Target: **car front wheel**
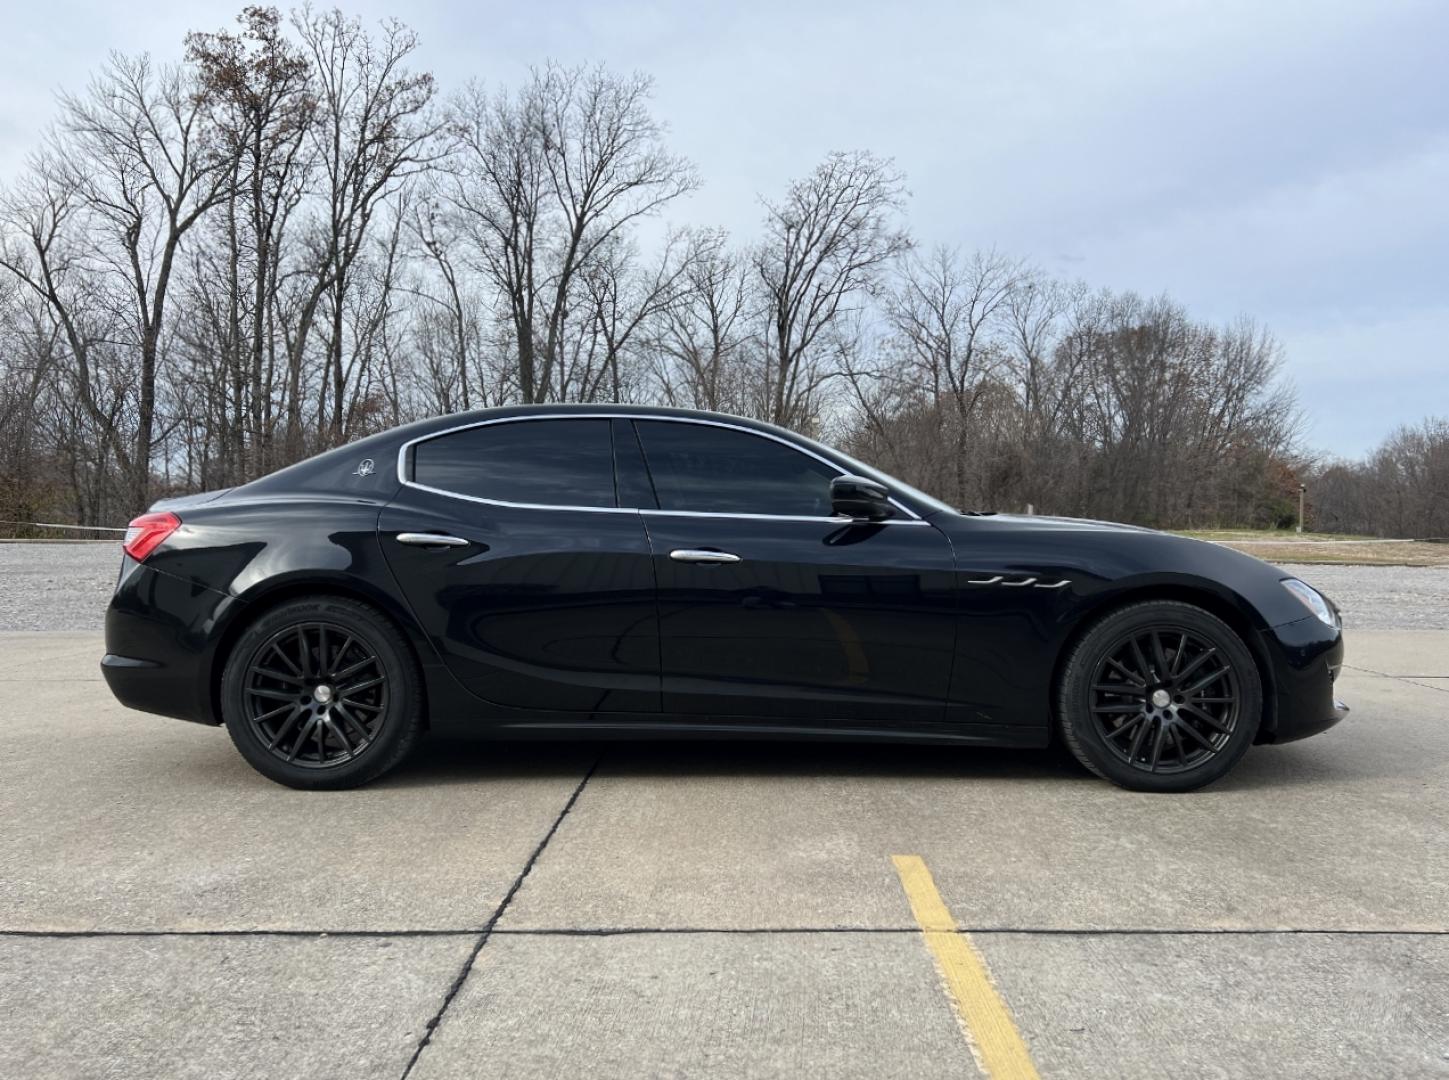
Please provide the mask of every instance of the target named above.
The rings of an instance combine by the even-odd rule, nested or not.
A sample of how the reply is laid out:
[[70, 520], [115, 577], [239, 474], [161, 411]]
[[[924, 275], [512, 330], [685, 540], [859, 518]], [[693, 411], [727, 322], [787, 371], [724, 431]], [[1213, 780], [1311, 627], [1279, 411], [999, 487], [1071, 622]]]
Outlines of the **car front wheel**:
[[302, 789], [335, 789], [362, 785], [396, 766], [414, 746], [422, 725], [420, 680], [412, 654], [398, 630], [374, 608], [345, 598], [317, 597], [291, 601], [265, 613], [243, 632], [232, 650], [223, 674], [221, 699], [224, 722], [238, 750], [260, 773], [281, 784]]
[[1263, 693], [1258, 667], [1244, 642], [1227, 624], [1202, 608], [1176, 601], [1143, 601], [1118, 609], [1093, 625], [1072, 650], [1064, 666], [1057, 701], [1058, 723], [1068, 749], [1089, 770], [1123, 787], [1143, 791], [1185, 793], [1225, 776], [1252, 744], [1262, 719]]

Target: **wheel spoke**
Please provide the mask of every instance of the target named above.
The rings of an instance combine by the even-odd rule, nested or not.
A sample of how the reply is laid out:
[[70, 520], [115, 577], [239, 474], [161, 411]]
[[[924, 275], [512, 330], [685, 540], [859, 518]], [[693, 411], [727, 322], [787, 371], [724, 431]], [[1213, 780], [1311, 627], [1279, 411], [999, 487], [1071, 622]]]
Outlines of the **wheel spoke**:
[[1135, 635], [1130, 641], [1130, 647], [1135, 661], [1138, 665], [1144, 684], [1153, 679], [1153, 672], [1151, 667]]
[[333, 677], [333, 682], [338, 682], [351, 676], [366, 668], [369, 665], [375, 662], [376, 658], [371, 655], [367, 655], [362, 659], [335, 673]]
[[285, 757], [286, 761], [291, 762], [295, 759], [298, 752], [309, 736], [318, 719], [315, 714], [310, 714], [308, 719], [295, 739]]
[[273, 642], [269, 650], [280, 658], [292, 671], [297, 676], [302, 676], [303, 672], [298, 666], [282, 649], [279, 642]]
[[1150, 635], [1150, 643], [1155, 664], [1155, 669], [1159, 677], [1165, 679], [1169, 670], [1169, 664], [1162, 643], [1160, 633], [1154, 630]]
[[[343, 661], [348, 651], [352, 646], [355, 640], [353, 636], [349, 634], [344, 639], [343, 643], [336, 651], [334, 655], [334, 665], [340, 665]], [[332, 681], [336, 682], [340, 674], [332, 674]]]
[[298, 696], [297, 691], [283, 691], [262, 687], [250, 687], [247, 691], [250, 695], [275, 700], [291, 702], [295, 702]]
[[1179, 706], [1180, 711], [1186, 713], [1199, 719], [1220, 732], [1227, 733], [1232, 730], [1231, 725], [1225, 723], [1212, 715], [1208, 712], [1191, 705], [1183, 705]]
[[1130, 697], [1141, 699], [1145, 697], [1145, 687], [1119, 683], [1093, 684], [1092, 690], [1102, 693], [1114, 694], [1119, 696]]
[[1116, 670], [1131, 683], [1135, 686], [1145, 689], [1146, 684], [1144, 678], [1140, 675], [1133, 672], [1115, 658], [1108, 658], [1107, 663]]
[[[1151, 722], [1140, 725], [1132, 741], [1127, 755], [1129, 764], [1137, 760], [1143, 743], [1147, 734], [1152, 726]], [[1144, 715], [1143, 720], [1147, 719]]]
[[1179, 671], [1175, 677], [1175, 682], [1179, 684], [1189, 677], [1205, 663], [1217, 654], [1216, 648], [1209, 647], [1190, 662], [1186, 667]]
[[1178, 731], [1178, 725], [1174, 725], [1168, 729], [1171, 741], [1176, 752], [1179, 764], [1186, 764], [1186, 752], [1182, 741]]
[[1159, 764], [1165, 740], [1166, 726], [1159, 721], [1153, 743], [1150, 762], [1150, 771], [1155, 772]]
[[254, 674], [292, 685], [302, 685], [303, 681], [300, 677], [291, 675], [271, 669], [257, 667], [252, 670]]
[[347, 756], [352, 756], [355, 752], [353, 745], [347, 737], [342, 724], [334, 723], [329, 718], [327, 722], [330, 730], [342, 744]]
[[355, 694], [362, 691], [382, 684], [385, 679], [381, 676], [377, 676], [338, 691], [336, 696], [345, 700]]
[[1226, 666], [1217, 669], [1202, 677], [1190, 686], [1182, 689], [1181, 692], [1186, 695], [1193, 695], [1225, 677], [1229, 670]]
[[252, 722], [255, 724], [261, 724], [283, 712], [299, 709], [300, 705], [297, 702], [293, 701], [287, 704], [284, 704], [268, 712], [253, 718]]
[[303, 713], [303, 708], [299, 704], [293, 706], [291, 713], [267, 745], [267, 750], [273, 750], [287, 733], [291, 731], [297, 720]]
[[304, 677], [312, 674], [313, 670], [310, 657], [310, 649], [306, 639], [305, 628], [300, 626], [296, 630], [296, 636], [299, 652], [299, 660], [301, 667], [301, 673]]
[[1191, 724], [1183, 724], [1179, 726], [1179, 730], [1184, 732], [1199, 743], [1210, 752], [1215, 752], [1216, 748], [1209, 739], [1200, 732], [1196, 727]]
[[1138, 712], [1142, 711], [1142, 704], [1134, 702], [1112, 703], [1095, 706], [1091, 709], [1094, 713], [1115, 715]]
[[333, 707], [333, 712], [337, 713], [344, 721], [354, 729], [364, 743], [369, 740], [371, 736], [366, 727], [358, 720], [347, 706], [337, 702]]
[[1140, 712], [1137, 716], [1129, 718], [1118, 727], [1107, 732], [1107, 738], [1116, 738], [1130, 731], [1147, 720], [1147, 714]]

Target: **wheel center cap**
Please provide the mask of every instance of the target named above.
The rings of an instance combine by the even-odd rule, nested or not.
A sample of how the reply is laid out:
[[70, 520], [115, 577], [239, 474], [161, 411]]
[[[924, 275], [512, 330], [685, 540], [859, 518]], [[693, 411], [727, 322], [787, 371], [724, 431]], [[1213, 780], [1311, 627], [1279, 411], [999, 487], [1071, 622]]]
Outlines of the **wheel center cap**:
[[1150, 701], [1153, 706], [1157, 708], [1165, 708], [1170, 704], [1171, 696], [1165, 689], [1156, 689], [1151, 695]]
[[315, 687], [313, 693], [314, 700], [320, 704], [328, 704], [333, 698], [333, 689], [328, 685], [323, 684]]

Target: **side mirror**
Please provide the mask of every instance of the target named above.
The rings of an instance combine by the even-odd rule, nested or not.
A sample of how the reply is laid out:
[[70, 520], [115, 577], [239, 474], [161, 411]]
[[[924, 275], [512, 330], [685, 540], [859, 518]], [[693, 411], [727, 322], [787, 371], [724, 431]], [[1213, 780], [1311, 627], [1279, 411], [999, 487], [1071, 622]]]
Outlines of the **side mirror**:
[[835, 514], [857, 519], [879, 521], [893, 516], [895, 510], [889, 501], [889, 489], [884, 485], [869, 478], [853, 475], [843, 475], [832, 479], [830, 486], [832, 509]]

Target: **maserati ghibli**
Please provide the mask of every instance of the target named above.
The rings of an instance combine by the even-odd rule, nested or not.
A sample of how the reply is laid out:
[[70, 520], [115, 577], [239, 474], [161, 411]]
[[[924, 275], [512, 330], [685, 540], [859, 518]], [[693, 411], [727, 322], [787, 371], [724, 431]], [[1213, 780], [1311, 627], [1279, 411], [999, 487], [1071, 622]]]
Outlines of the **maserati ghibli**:
[[431, 419], [374, 435], [229, 490], [161, 501], [131, 523], [106, 624], [102, 671], [116, 698], [132, 708], [226, 728], [238, 751], [267, 778], [301, 789], [360, 786], [400, 764], [425, 733], [463, 727], [502, 738], [811, 738], [1035, 748], [1060, 743], [1090, 771], [1127, 789], [1188, 792], [1224, 776], [1254, 744], [1289, 742], [1325, 730], [1348, 712], [1333, 694], [1344, 651], [1338, 608], [1308, 584], [1229, 548], [1138, 527], [1075, 519], [962, 512], [833, 449], [767, 423], [693, 410], [615, 406], [515, 406]]

